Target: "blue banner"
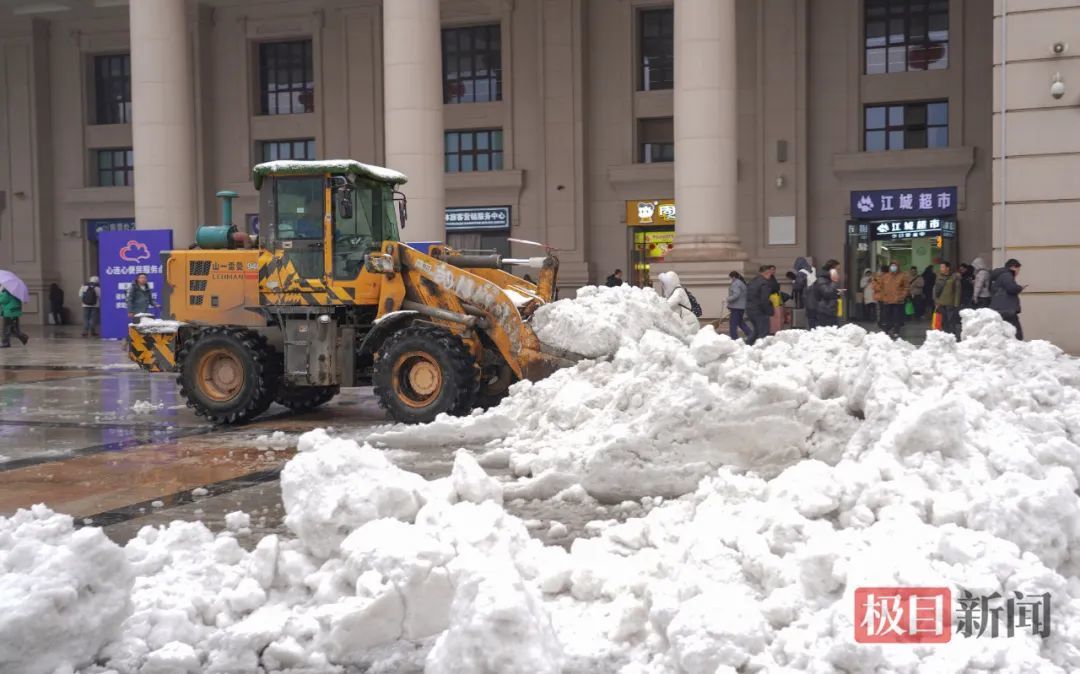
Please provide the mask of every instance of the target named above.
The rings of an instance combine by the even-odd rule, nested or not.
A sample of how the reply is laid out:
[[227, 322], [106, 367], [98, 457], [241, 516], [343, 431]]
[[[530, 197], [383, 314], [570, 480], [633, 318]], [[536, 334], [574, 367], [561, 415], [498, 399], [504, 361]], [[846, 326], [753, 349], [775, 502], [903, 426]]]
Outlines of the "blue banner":
[[113, 231], [130, 231], [135, 230], [135, 222], [133, 218], [116, 218], [112, 219], [91, 219], [85, 221], [87, 240], [93, 242], [98, 241], [100, 232]]
[[851, 217], [864, 220], [889, 220], [903, 218], [955, 214], [957, 210], [957, 187], [939, 187], [937, 188], [917, 188], [894, 190], [851, 191]]
[[447, 230], [504, 230], [510, 228], [510, 206], [498, 206], [494, 207], [457, 207], [445, 209], [445, 226]]
[[155, 304], [160, 304], [160, 293], [164, 283], [164, 271], [160, 252], [172, 250], [172, 230], [139, 230], [135, 231], [102, 231], [99, 236], [99, 265], [101, 285], [101, 335], [106, 338], [122, 338], [126, 336], [129, 322], [126, 305], [126, 292], [139, 273], [148, 274]]

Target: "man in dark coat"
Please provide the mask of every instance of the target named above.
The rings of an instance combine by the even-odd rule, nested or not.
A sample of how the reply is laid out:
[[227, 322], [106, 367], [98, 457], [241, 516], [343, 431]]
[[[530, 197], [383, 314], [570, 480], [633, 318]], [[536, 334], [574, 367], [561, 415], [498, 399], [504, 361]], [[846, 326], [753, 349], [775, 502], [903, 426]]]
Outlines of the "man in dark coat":
[[1009, 258], [1004, 267], [993, 270], [990, 275], [991, 293], [990, 308], [998, 312], [1004, 320], [1014, 326], [1017, 339], [1023, 340], [1023, 331], [1018, 317], [1021, 310], [1019, 294], [1026, 288], [1015, 282], [1021, 267], [1020, 261]]
[[63, 319], [64, 292], [57, 283], [50, 284], [48, 297], [49, 301], [49, 315], [54, 325], [63, 325]]
[[616, 269], [613, 273], [607, 277], [605, 284], [606, 287], [615, 287], [620, 286], [624, 284], [622, 277], [622, 273], [623, 273], [621, 269]]
[[759, 275], [750, 281], [747, 287], [746, 314], [754, 329], [754, 334], [749, 338], [748, 343], [753, 345], [758, 339], [768, 336], [770, 319], [774, 312], [774, 307], [769, 297], [772, 292], [772, 277], [775, 271], [775, 267], [768, 265], [762, 265], [759, 269]]
[[808, 296], [813, 299], [817, 322], [817, 326], [833, 326], [837, 324], [838, 301], [843, 291], [839, 287], [839, 262], [835, 260], [829, 260], [822, 269], [818, 271], [818, 276], [811, 288]]

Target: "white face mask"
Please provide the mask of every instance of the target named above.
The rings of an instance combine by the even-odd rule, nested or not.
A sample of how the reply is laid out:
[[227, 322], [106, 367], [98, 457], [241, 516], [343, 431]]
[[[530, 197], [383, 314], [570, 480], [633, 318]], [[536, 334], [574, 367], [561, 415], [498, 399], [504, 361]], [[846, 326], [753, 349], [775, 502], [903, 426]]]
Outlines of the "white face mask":
[[895, 265], [891, 265], [889, 268], [890, 272], [892, 272], [894, 273], [898, 271], [898, 267]]
[[831, 271], [830, 269], [830, 276], [831, 280], [835, 282], [839, 280], [839, 273], [836, 269], [832, 269]]

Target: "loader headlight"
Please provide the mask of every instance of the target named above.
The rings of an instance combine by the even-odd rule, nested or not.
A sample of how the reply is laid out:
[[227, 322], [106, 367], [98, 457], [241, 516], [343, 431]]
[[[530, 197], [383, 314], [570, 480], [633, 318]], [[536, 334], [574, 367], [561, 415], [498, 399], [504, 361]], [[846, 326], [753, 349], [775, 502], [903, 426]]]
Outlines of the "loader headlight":
[[328, 314], [324, 314], [319, 316], [318, 320], [320, 324], [326, 325], [331, 322], [331, 318]]
[[394, 261], [392, 257], [384, 254], [368, 254], [365, 260], [365, 266], [368, 271], [374, 273], [390, 273], [394, 271]]

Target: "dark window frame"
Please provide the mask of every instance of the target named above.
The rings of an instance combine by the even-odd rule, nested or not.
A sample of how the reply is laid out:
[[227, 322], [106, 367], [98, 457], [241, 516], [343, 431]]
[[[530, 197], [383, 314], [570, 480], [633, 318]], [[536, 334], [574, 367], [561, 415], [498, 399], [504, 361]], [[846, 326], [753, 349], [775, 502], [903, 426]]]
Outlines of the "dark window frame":
[[[949, 0], [863, 0], [863, 73], [868, 74], [883, 74], [947, 69], [949, 65], [950, 17]], [[893, 67], [901, 61], [892, 56], [903, 54], [902, 67]], [[945, 33], [934, 40], [930, 34], [935, 31]], [[935, 22], [943, 19], [943, 27], [932, 28]], [[901, 29], [897, 32], [892, 31], [894, 24]], [[881, 56], [885, 61], [879, 64]]]
[[[946, 98], [926, 101], [866, 104], [863, 108], [863, 150], [867, 152], [904, 150], [905, 149], [935, 149], [949, 147], [949, 102]], [[931, 121], [931, 106], [944, 105], [944, 122]], [[944, 142], [931, 144], [932, 130], [944, 130]], [[870, 121], [873, 111], [880, 111], [883, 116], [883, 124], [879, 125]], [[871, 134], [883, 134], [874, 138], [881, 138], [883, 143], [871, 142]], [[922, 134], [923, 144], [911, 144], [911, 140], [920, 138], [918, 134]], [[894, 113], [899, 107], [901, 119], [897, 122]], [[895, 146], [898, 137], [900, 145]]]
[[[503, 86], [501, 23], [448, 27], [442, 29], [441, 36], [443, 99], [445, 104], [452, 104], [502, 101]], [[467, 70], [462, 67], [463, 63], [467, 64]], [[482, 97], [480, 92], [487, 92]]]
[[315, 112], [315, 87], [313, 39], [308, 38], [256, 43], [257, 61], [259, 70], [258, 87], [258, 107], [260, 115], [306, 114]]
[[[638, 12], [638, 91], [671, 90], [674, 85], [674, 10], [671, 6], [662, 8], [644, 9]], [[655, 30], [655, 35], [649, 34]]]
[[[96, 187], [113, 187], [132, 186], [134, 182], [133, 148], [100, 148], [92, 151], [93, 169]], [[107, 158], [107, 165], [103, 166], [103, 161]]]
[[[449, 173], [463, 173], [497, 171], [503, 170], [505, 149], [502, 128], [484, 128], [482, 129], [463, 129], [445, 130], [444, 135], [444, 172]], [[481, 168], [482, 163], [487, 168]]]
[[637, 120], [638, 150], [637, 162], [642, 163], [669, 163], [675, 160], [674, 133], [674, 117], [659, 117], [657, 118], [641, 118]]
[[92, 62], [94, 89], [94, 114], [93, 125], [131, 124], [131, 65], [130, 52], [118, 53], [96, 54], [92, 56]]
[[[298, 160], [305, 161], [317, 159], [314, 138], [293, 138], [291, 139], [271, 139], [259, 141], [259, 153], [260, 161], [265, 162], [283, 159], [288, 160]], [[302, 143], [305, 156], [300, 157], [296, 156], [297, 145]], [[288, 147], [290, 156], [286, 157], [281, 156], [281, 151], [283, 147]], [[277, 157], [270, 157], [270, 150], [277, 148]]]

